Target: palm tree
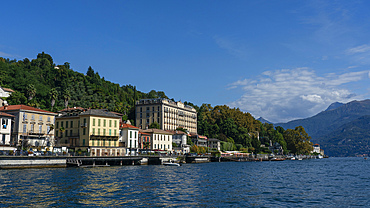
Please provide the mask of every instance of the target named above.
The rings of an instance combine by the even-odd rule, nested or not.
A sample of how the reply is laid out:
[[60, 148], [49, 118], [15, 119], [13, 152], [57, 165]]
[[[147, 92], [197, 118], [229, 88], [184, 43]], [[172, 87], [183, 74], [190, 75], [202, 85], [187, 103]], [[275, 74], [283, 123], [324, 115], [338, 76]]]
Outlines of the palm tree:
[[55, 104], [55, 102], [58, 96], [58, 91], [54, 88], [52, 88], [49, 93], [49, 94], [51, 98], [51, 109], [52, 111]]
[[64, 99], [64, 105], [66, 109], [68, 107], [68, 103], [70, 99], [71, 95], [70, 96], [70, 92], [67, 88], [64, 92], [64, 97], [63, 95]]
[[28, 97], [28, 100], [31, 100], [36, 94], [36, 88], [33, 86], [35, 85], [29, 84], [26, 89]]

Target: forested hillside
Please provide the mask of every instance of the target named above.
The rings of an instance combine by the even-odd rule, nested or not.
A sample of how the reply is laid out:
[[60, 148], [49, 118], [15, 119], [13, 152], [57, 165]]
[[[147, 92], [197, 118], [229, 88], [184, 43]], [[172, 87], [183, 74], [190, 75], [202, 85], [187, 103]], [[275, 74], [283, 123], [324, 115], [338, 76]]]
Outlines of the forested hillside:
[[[136, 90], [136, 87], [129, 85], [120, 85], [106, 80], [102, 77], [89, 66], [85, 75], [70, 69], [70, 65], [67, 61], [62, 65], [56, 65], [50, 55], [43, 52], [38, 54], [36, 59], [30, 60], [26, 58], [22, 60], [11, 60], [0, 57], [0, 86], [12, 89], [15, 91], [10, 97], [6, 99], [11, 105], [20, 104], [26, 104], [35, 107], [51, 111], [56, 112], [67, 107], [77, 107], [101, 109], [102, 108], [124, 114], [125, 119], [135, 120], [134, 107], [135, 100], [147, 98], [168, 98], [164, 92], [152, 90], [148, 93], [144, 93]], [[296, 153], [308, 153], [312, 149], [309, 137], [303, 128], [298, 128], [286, 130], [280, 127], [274, 128], [273, 124], [263, 123], [253, 118], [251, 114], [243, 112], [238, 109], [232, 109], [225, 105], [212, 107], [210, 104], [204, 104], [199, 107], [191, 103], [185, 102], [185, 104], [194, 106], [198, 113], [198, 134], [204, 135], [210, 138], [217, 138], [221, 140], [223, 145], [223, 150], [240, 150], [258, 152], [268, 152], [268, 149], [262, 145], [269, 146], [270, 140], [274, 143], [277, 142], [282, 145], [285, 153], [289, 152]]]
[[164, 92], [152, 90], [150, 93], [137, 92], [135, 87], [130, 85], [120, 85], [106, 80], [102, 77], [89, 66], [86, 74], [79, 73], [70, 69], [70, 65], [67, 61], [62, 65], [56, 65], [50, 55], [43, 52], [38, 54], [36, 59], [30, 60], [27, 58], [18, 61], [6, 59], [0, 57], [0, 86], [15, 90], [11, 97], [6, 99], [11, 104], [24, 104], [55, 112], [64, 108], [67, 106], [71, 107], [78, 106], [86, 108], [103, 108], [124, 114], [130, 119], [134, 119], [134, 103], [135, 99], [150, 98], [167, 98]]

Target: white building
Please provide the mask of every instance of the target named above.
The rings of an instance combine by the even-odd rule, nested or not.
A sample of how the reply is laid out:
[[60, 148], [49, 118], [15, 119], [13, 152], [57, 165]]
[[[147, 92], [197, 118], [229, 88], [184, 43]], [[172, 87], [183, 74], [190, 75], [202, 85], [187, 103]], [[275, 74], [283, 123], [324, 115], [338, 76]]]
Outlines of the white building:
[[11, 147], [10, 139], [11, 137], [11, 123], [14, 116], [3, 112], [0, 112], [0, 120], [1, 124], [0, 129], [0, 151], [3, 150], [13, 150], [14, 148], [15, 147]]
[[151, 138], [152, 138], [151, 149], [155, 151], [169, 152], [172, 153], [173, 149], [172, 145], [173, 139], [173, 133], [172, 133], [169, 131], [162, 130], [158, 129], [148, 129], [146, 130], [142, 130], [142, 132], [150, 134]]
[[131, 124], [128, 120], [127, 122], [120, 125], [120, 134], [119, 141], [121, 145], [121, 146], [126, 147], [126, 155], [136, 155], [138, 151], [139, 145], [138, 143], [139, 139], [139, 128], [132, 125]]
[[15, 92], [13, 90], [6, 88], [4, 88], [0, 86], [0, 97], [5, 97], [5, 98], [10, 96], [11, 94], [11, 93]]
[[177, 146], [177, 148], [173, 148], [175, 152], [179, 154], [183, 154], [190, 153], [190, 145], [187, 144], [187, 133], [180, 131], [173, 131], [173, 144], [174, 142]]

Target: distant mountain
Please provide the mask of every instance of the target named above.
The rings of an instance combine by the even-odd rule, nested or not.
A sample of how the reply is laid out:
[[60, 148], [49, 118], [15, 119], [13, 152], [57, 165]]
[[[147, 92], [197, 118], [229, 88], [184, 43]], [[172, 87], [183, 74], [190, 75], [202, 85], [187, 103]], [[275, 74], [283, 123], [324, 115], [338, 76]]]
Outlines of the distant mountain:
[[267, 120], [262, 117], [258, 117], [260, 118], [256, 119], [262, 123], [267, 123], [271, 124], [273, 123]]
[[333, 103], [324, 111], [327, 111], [335, 109], [340, 107], [344, 105], [344, 103], [336, 102], [334, 103]]
[[[365, 100], [361, 101], [353, 101], [346, 104], [340, 105], [340, 103], [330, 105], [328, 109], [310, 118], [294, 120], [287, 123], [283, 123], [275, 124], [275, 126], [280, 126], [286, 129], [293, 129], [297, 126], [303, 126], [308, 134], [312, 137], [312, 141], [316, 143], [323, 142], [322, 146], [325, 150], [326, 147], [333, 147], [334, 143], [329, 141], [335, 141], [330, 139], [326, 140], [325, 138], [331, 138], [330, 135], [334, 135], [335, 132], [337, 138], [345, 139], [345, 137], [349, 135], [339, 133], [339, 129], [343, 128], [347, 125], [351, 126], [351, 123], [360, 118], [364, 116], [370, 115], [370, 100]], [[344, 155], [339, 151], [334, 151], [334, 156]], [[368, 128], [361, 127], [361, 132], [366, 132], [370, 126], [370, 124]], [[355, 145], [351, 144], [350, 147]]]
[[338, 156], [352, 156], [366, 154], [370, 154], [370, 115], [367, 115], [354, 120], [340, 127], [329, 134], [325, 136], [315, 139], [325, 150], [326, 154]]

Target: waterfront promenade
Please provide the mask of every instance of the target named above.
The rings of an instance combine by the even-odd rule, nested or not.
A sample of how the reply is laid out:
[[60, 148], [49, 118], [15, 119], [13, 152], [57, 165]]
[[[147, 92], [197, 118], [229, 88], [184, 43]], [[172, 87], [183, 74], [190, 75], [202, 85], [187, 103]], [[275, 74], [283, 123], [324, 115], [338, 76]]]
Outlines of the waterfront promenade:
[[[209, 155], [186, 156], [182, 155], [139, 155], [135, 156], [108, 156], [104, 157], [88, 156], [0, 156], [0, 169], [29, 168], [66, 167], [101, 167], [114, 166], [137, 165], [160, 165], [167, 162], [182, 163], [197, 163], [220, 162], [251, 162], [274, 161], [292, 160], [290, 157], [270, 157], [266, 155], [249, 156], [249, 157], [238, 156], [216, 157]], [[302, 156], [301, 159], [312, 159], [317, 158], [314, 156]]]

